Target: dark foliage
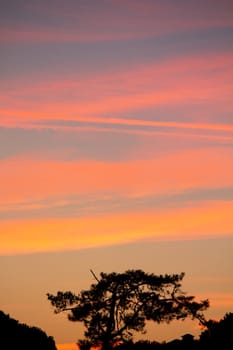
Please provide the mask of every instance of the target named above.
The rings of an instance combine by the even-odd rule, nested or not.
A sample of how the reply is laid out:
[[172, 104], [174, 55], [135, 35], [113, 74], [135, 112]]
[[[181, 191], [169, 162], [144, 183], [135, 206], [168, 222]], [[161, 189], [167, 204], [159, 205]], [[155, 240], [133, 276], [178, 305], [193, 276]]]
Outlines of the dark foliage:
[[0, 311], [0, 349], [9, 350], [21, 349], [24, 350], [56, 350], [55, 342], [52, 337], [46, 335], [46, 333], [40, 329], [36, 327], [29, 327], [28, 325], [20, 323], [6, 314], [2, 311]]
[[[174, 319], [197, 318], [202, 323], [206, 322], [202, 313], [209, 305], [207, 300], [196, 302], [193, 296], [187, 296], [180, 288], [184, 273], [171, 275], [160, 275], [148, 274], [140, 270], [129, 270], [124, 273], [100, 273], [100, 280], [93, 274], [97, 282], [91, 285], [89, 290], [81, 291], [77, 296], [71, 292], [58, 292], [57, 295], [47, 294], [49, 300], [54, 308], [56, 313], [67, 311], [69, 320], [83, 322], [86, 329], [85, 334], [86, 339], [93, 345], [101, 345], [105, 350], [116, 344], [125, 343], [132, 339], [133, 333], [131, 331], [144, 332], [146, 321], [151, 320], [158, 323], [163, 322], [168, 323]], [[82, 341], [79, 342], [84, 349], [88, 344]]]
[[198, 340], [195, 340], [191, 334], [186, 334], [180, 339], [175, 339], [169, 342], [158, 343], [158, 342], [143, 341], [139, 341], [134, 343], [131, 341], [127, 343], [121, 344], [113, 349], [116, 350], [220, 350], [218, 349], [227, 350], [233, 350], [233, 313], [227, 313], [222, 320], [218, 322], [210, 320], [206, 324], [207, 329], [202, 332]]
[[208, 329], [203, 332], [202, 333], [200, 337], [200, 349], [206, 350], [219, 349], [229, 350], [233, 349], [233, 313], [228, 313], [218, 322], [209, 320], [207, 324]]

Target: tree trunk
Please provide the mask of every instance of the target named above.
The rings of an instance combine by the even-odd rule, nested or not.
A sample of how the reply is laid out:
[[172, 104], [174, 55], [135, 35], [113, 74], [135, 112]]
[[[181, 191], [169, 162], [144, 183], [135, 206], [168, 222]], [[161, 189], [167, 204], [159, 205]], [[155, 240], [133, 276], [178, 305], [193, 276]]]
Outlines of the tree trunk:
[[111, 342], [108, 340], [104, 340], [102, 344], [101, 350], [111, 350], [112, 349]]

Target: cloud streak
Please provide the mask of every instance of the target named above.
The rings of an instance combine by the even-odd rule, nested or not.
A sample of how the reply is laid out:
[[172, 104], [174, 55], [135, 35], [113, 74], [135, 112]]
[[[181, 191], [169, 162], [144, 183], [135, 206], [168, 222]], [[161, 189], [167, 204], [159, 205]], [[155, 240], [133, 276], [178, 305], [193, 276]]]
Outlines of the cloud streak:
[[[108, 3], [104, 2], [98, 2], [98, 6], [92, 3], [83, 5], [71, 3], [64, 8], [62, 13], [56, 8], [58, 4], [37, 7], [26, 4], [23, 9], [30, 17], [35, 19], [35, 21], [25, 21], [21, 8], [18, 8], [18, 18], [15, 17], [10, 7], [3, 11], [4, 18], [0, 41], [10, 43], [20, 42], [27, 43], [45, 43], [56, 42], [71, 43], [140, 39], [162, 36], [178, 34], [189, 31], [189, 32], [204, 30], [212, 28], [219, 28], [232, 27], [233, 23], [229, 3], [221, 7], [216, 3], [207, 9], [204, 4], [199, 4], [195, 7], [191, 6], [191, 8], [184, 3], [181, 5], [165, 4], [161, 2], [153, 4], [149, 1], [144, 1], [144, 4], [125, 2], [123, 6], [113, 2]], [[41, 25], [37, 22], [40, 18]], [[57, 21], [53, 21], [56, 16]]]
[[[166, 129], [174, 133], [176, 129], [183, 131], [204, 131], [206, 135], [223, 132], [225, 137], [232, 137], [232, 124], [227, 116], [232, 112], [231, 84], [230, 79], [232, 75], [231, 63], [232, 59], [232, 53], [213, 56], [208, 54], [203, 57], [189, 57], [168, 60], [164, 62], [151, 65], [134, 65], [133, 69], [126, 66], [121, 72], [96, 75], [77, 76], [67, 80], [60, 78], [53, 82], [53, 74], [44, 81], [40, 79], [34, 84], [24, 79], [18, 83], [10, 82], [3, 88], [2, 107], [0, 111], [0, 126], [6, 127], [69, 129], [76, 128], [103, 131], [106, 127], [117, 131], [141, 133], [159, 131]], [[219, 123], [219, 114], [225, 116], [226, 123]], [[8, 107], [13, 105], [19, 108], [12, 109]], [[27, 103], [23, 102], [27, 98]], [[70, 100], [69, 96], [73, 96]]]
[[222, 149], [220, 153], [216, 147], [204, 150], [198, 150], [176, 153], [172, 155], [158, 158], [138, 161], [117, 162], [111, 163], [90, 161], [68, 162], [35, 161], [31, 159], [20, 158], [8, 160], [2, 160], [1, 171], [1, 182], [2, 186], [1, 197], [4, 201], [20, 198], [27, 198], [31, 196], [38, 198], [46, 196], [50, 196], [75, 193], [83, 194], [85, 193], [107, 191], [111, 190], [134, 194], [139, 193], [157, 193], [184, 190], [197, 187], [218, 187], [223, 183], [227, 186], [231, 186], [233, 177], [232, 152], [230, 148]]
[[[179, 122], [148, 120], [138, 120], [118, 118], [96, 117], [83, 117], [79, 116], [73, 117], [61, 115], [47, 115], [43, 113], [39, 113], [24, 111], [8, 111], [0, 110], [0, 113], [3, 117], [1, 121], [3, 127], [15, 127], [19, 126], [19, 118], [21, 118], [20, 123], [21, 126], [30, 128], [35, 127], [42, 127], [47, 128], [52, 127], [58, 127], [62, 128], [62, 126], [67, 127], [78, 126], [83, 123], [87, 125], [92, 124], [111, 126], [142, 127], [146, 127], [151, 130], [151, 128], [163, 128], [186, 129], [195, 130], [218, 131], [222, 131], [232, 133], [233, 131], [233, 125], [204, 123]], [[39, 121], [35, 121], [36, 118]], [[15, 115], [12, 117], [10, 116]], [[49, 118], [50, 120], [46, 119]]]
[[233, 187], [226, 187], [224, 188], [196, 188], [192, 190], [177, 193], [153, 195], [154, 194], [125, 196], [125, 194], [107, 192], [100, 195], [96, 194], [69, 196], [64, 196], [60, 198], [44, 198], [37, 201], [21, 200], [23, 201], [0, 202], [0, 220], [38, 219], [49, 218], [68, 218], [87, 217], [91, 215], [94, 217], [116, 213], [122, 213], [132, 211], [136, 213], [140, 212], [144, 212], [148, 210], [155, 210], [159, 211], [168, 208], [175, 208], [192, 207], [195, 202], [218, 201], [233, 201]]
[[128, 243], [143, 240], [165, 240], [192, 239], [204, 237], [212, 237], [222, 235], [232, 235], [232, 205], [228, 203], [206, 203], [202, 206], [182, 209], [168, 210], [159, 213], [151, 212], [137, 214], [131, 213], [120, 215], [113, 215], [96, 218], [65, 219], [55, 220], [50, 219], [41, 221], [30, 220], [22, 221], [4, 221], [0, 222], [0, 227], [3, 234], [1, 237], [1, 254], [18, 254], [45, 251], [69, 250]]

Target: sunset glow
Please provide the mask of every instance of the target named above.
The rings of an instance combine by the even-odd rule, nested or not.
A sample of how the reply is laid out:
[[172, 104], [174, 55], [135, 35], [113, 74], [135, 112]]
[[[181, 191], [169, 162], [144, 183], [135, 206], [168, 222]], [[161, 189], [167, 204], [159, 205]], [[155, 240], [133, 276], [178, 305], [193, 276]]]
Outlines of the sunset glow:
[[[132, 268], [140, 268], [156, 273], [175, 273], [186, 271], [188, 292], [198, 297], [210, 299], [209, 317], [219, 319], [232, 310], [233, 270], [233, 89], [232, 1], [139, 0], [109, 1], [100, 0], [40, 1], [13, 0], [0, 5], [1, 80], [0, 85], [0, 245], [1, 309], [23, 322], [40, 327], [55, 338], [58, 350], [75, 350], [78, 337], [82, 337], [82, 329], [53, 314], [45, 298], [46, 292], [69, 289], [80, 290], [93, 283], [88, 270], [116, 272]], [[182, 335], [183, 330], [175, 325], [174, 332], [161, 327], [160, 340]], [[200, 329], [188, 322], [183, 331], [200, 334]]]
[[1, 240], [1, 254], [8, 254], [25, 253], [71, 249], [79, 249], [139, 241], [143, 239], [147, 241], [153, 240], [186, 239], [195, 239], [208, 236], [213, 237], [219, 235], [220, 229], [222, 235], [231, 235], [232, 231], [232, 204], [222, 202], [220, 206], [218, 203], [204, 203], [197, 207], [190, 206], [184, 209], [169, 209], [143, 213], [133, 213], [113, 215], [97, 217], [89, 217], [77, 219], [70, 218], [66, 219], [47, 220], [1, 221], [0, 228], [2, 233]]

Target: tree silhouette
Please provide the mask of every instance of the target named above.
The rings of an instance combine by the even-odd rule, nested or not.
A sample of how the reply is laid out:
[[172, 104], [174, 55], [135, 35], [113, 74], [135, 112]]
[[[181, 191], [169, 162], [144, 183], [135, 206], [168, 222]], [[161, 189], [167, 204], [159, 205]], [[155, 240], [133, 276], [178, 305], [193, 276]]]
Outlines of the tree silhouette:
[[1, 336], [0, 341], [0, 349], [15, 350], [15, 349], [34, 350], [56, 350], [56, 348], [54, 340], [51, 336], [47, 336], [47, 335], [44, 331], [37, 327], [31, 327], [25, 324], [23, 324], [12, 318], [8, 315], [1, 311], [0, 312], [0, 332]]
[[187, 296], [180, 289], [184, 273], [178, 274], [157, 276], [153, 274], [148, 274], [140, 270], [129, 270], [123, 273], [101, 273], [99, 280], [92, 271], [97, 283], [91, 285], [90, 289], [82, 291], [77, 295], [69, 291], [65, 292], [57, 291], [57, 295], [47, 294], [48, 299], [54, 308], [56, 313], [68, 311], [68, 319], [72, 321], [78, 321], [83, 322], [86, 329], [85, 334], [86, 339], [93, 345], [101, 346], [103, 350], [111, 348], [115, 344], [129, 341], [133, 335], [132, 331], [144, 332], [145, 326], [147, 320], [152, 320], [158, 323], [163, 322], [169, 322], [175, 319], [185, 319], [186, 317], [197, 318], [203, 323], [205, 319], [202, 312], [209, 306], [208, 299], [197, 303], [192, 296]]
[[211, 320], [208, 321], [206, 325], [208, 329], [201, 333], [200, 338], [200, 349], [207, 350], [212, 349], [210, 350], [217, 349], [232, 349], [233, 347], [233, 313], [226, 313], [226, 315], [219, 322]]

